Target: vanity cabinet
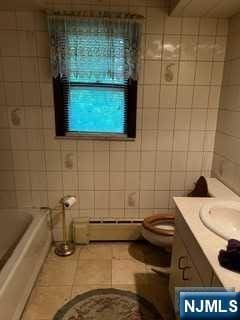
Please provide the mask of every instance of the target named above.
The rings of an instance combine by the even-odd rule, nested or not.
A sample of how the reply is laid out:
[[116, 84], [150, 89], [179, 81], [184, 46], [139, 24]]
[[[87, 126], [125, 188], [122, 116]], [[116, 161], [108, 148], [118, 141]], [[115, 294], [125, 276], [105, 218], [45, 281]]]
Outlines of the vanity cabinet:
[[175, 233], [173, 243], [172, 257], [171, 264], [171, 271], [169, 285], [169, 290], [172, 302], [175, 307], [175, 288], [188, 287], [221, 287], [222, 285], [214, 273], [199, 245], [179, 212], [177, 212], [176, 218], [175, 229]]
[[174, 244], [172, 254], [171, 272], [169, 285], [170, 291], [170, 295], [173, 303], [175, 303], [175, 287], [202, 287], [203, 285], [202, 281], [196, 268], [195, 267], [191, 257], [178, 233], [176, 233], [174, 239]]

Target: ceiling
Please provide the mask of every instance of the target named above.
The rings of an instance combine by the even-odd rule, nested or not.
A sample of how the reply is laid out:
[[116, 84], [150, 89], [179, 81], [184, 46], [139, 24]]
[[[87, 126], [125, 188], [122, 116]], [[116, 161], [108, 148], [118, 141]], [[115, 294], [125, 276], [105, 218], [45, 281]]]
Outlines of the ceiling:
[[68, 7], [77, 7], [78, 5], [82, 6], [83, 5], [104, 5], [108, 4], [111, 0], [4, 0], [0, 0], [0, 10], [8, 10], [20, 9], [18, 10], [25, 9], [29, 9], [36, 10], [57, 7], [61, 7], [63, 6], [67, 8]]
[[239, 12], [240, 12], [240, 0], [172, 0], [172, 5], [171, 16], [175, 16], [198, 17], [221, 17], [226, 18], [231, 17]]
[[3, 10], [7, 9], [5, 10], [24, 9], [34, 9], [38, 7], [40, 1], [36, 0], [30, 1], [32, 0], [9, 0], [7, 1], [2, 1], [0, 4], [0, 9]]
[[[170, 14], [172, 16], [206, 17], [230, 17], [234, 15], [240, 11], [240, 0], [165, 0], [163, 1], [168, 1], [172, 8]], [[58, 6], [71, 6], [73, 3], [75, 7], [78, 5], [94, 5], [99, 4], [105, 5], [110, 2], [114, 3], [115, 0], [10, 0], [6, 1], [0, 0], [0, 9], [12, 10], [17, 9], [29, 9], [38, 10], [40, 9]], [[142, 1], [144, 5], [147, 0], [139, 0], [138, 3], [139, 5]], [[118, 4], [121, 1], [116, 0]], [[162, 2], [163, 0], [157, 0]]]

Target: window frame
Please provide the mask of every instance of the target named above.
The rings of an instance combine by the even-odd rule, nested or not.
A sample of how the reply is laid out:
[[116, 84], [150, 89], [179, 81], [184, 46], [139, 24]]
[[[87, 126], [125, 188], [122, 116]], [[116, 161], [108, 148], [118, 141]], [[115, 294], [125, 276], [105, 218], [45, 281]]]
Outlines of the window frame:
[[[111, 83], [89, 82], [85, 82], [69, 81], [66, 76], [61, 77], [59, 76], [55, 79], [53, 78], [54, 101], [55, 115], [55, 125], [56, 137], [63, 138], [79, 139], [110, 140], [134, 140], [136, 137], [137, 106], [137, 89], [138, 85], [137, 80], [130, 79], [126, 79], [124, 84]], [[69, 88], [72, 86], [76, 87], [81, 86], [92, 88], [96, 87], [103, 88], [120, 88], [124, 89], [124, 111], [125, 115], [124, 124], [124, 133], [114, 133], [80, 132], [72, 132], [68, 130], [68, 120], [69, 98], [70, 93]], [[124, 42], [124, 47], [126, 50], [126, 42]], [[123, 37], [123, 41], [126, 41]]]
[[[58, 76], [57, 78], [53, 78], [54, 103], [55, 113], [55, 129], [57, 138], [78, 139], [103, 140], [134, 140], [136, 137], [136, 127], [137, 105], [137, 80], [129, 79], [126, 84], [113, 84], [80, 82], [69, 82], [67, 77], [62, 77]], [[68, 118], [69, 90], [70, 86], [82, 86], [86, 87], [119, 88], [123, 88], [125, 97], [125, 118], [126, 116], [125, 125], [125, 133], [101, 133], [91, 132], [87, 133], [83, 132], [72, 132], [68, 130]]]

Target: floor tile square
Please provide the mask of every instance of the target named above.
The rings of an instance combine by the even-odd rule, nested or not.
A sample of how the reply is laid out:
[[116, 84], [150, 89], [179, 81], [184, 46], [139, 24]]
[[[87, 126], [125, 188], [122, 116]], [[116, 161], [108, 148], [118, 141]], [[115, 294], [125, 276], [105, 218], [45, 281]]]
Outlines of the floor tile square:
[[108, 244], [89, 244], [91, 245], [83, 246], [82, 248], [79, 255], [79, 259], [84, 260], [91, 260], [89, 259], [98, 260], [105, 260], [112, 259], [112, 246]]
[[56, 286], [69, 285], [73, 285], [73, 282], [77, 266], [77, 261], [75, 260], [64, 260], [68, 258], [62, 258], [63, 260], [57, 260], [59, 259], [53, 260], [48, 260], [44, 265], [40, 273], [38, 280], [38, 285], [43, 286]]
[[132, 260], [136, 260], [144, 263], [144, 253], [142, 249], [141, 244], [138, 244], [134, 242], [130, 243], [117, 243], [112, 245], [113, 253], [113, 258], [121, 260], [121, 259], [128, 260], [128, 259]]
[[112, 272], [111, 267], [111, 260], [84, 260], [84, 259], [79, 261], [74, 281], [74, 286], [78, 286], [84, 284], [100, 284], [111, 285]]
[[146, 270], [146, 268], [144, 264], [130, 260], [121, 260], [113, 259], [112, 262], [112, 284], [114, 285], [118, 284], [129, 285], [137, 283], [135, 282], [140, 282], [140, 283], [144, 282]]
[[24, 313], [22, 320], [33, 320], [44, 319], [48, 320], [52, 319], [55, 313], [66, 303], [67, 303], [71, 296], [71, 286], [60, 286], [58, 287], [35, 287], [33, 291], [28, 304]]

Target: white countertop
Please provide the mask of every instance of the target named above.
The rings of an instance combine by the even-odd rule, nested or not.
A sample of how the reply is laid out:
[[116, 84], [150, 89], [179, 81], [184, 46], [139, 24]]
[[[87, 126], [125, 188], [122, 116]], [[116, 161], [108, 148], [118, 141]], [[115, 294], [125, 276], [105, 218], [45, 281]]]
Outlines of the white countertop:
[[239, 201], [240, 199], [240, 197], [232, 191], [226, 186], [221, 182], [215, 178], [209, 178], [205, 179], [207, 180], [209, 194], [213, 197], [218, 198], [224, 200], [234, 200]]
[[215, 179], [208, 179], [209, 191], [215, 198], [200, 198], [178, 197], [174, 197], [174, 200], [185, 221], [191, 230], [193, 235], [199, 244], [204, 254], [208, 260], [213, 270], [225, 288], [235, 288], [236, 291], [240, 291], [240, 274], [230, 271], [220, 266], [218, 259], [218, 254], [220, 249], [225, 249], [228, 242], [208, 229], [204, 225], [200, 219], [199, 214], [200, 208], [206, 203], [218, 200], [233, 200], [240, 201], [240, 198], [220, 182]]

